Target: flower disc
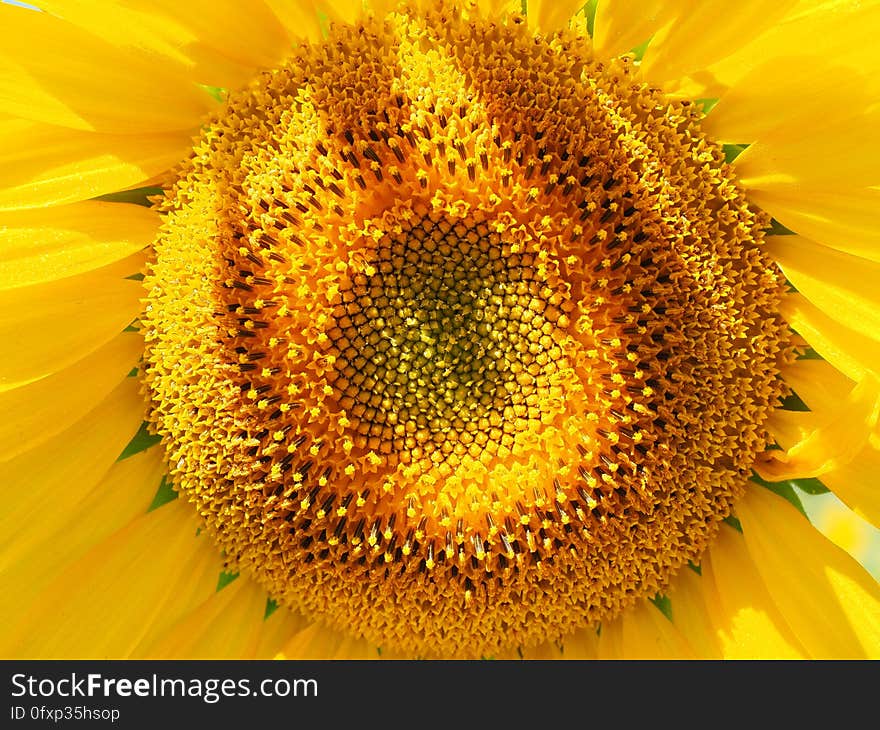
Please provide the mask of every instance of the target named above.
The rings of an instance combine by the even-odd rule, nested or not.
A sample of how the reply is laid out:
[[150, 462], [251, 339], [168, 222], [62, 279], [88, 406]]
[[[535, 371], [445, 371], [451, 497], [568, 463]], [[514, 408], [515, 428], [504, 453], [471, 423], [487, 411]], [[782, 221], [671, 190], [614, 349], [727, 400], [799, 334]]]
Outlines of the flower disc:
[[626, 58], [605, 65], [591, 59], [588, 36], [574, 28], [549, 37], [535, 36], [518, 16], [495, 22], [445, 7], [426, 15], [402, 12], [333, 30], [325, 43], [298, 47], [288, 61], [230, 97], [222, 114], [207, 125], [163, 202], [166, 215], [148, 282], [145, 373], [154, 427], [163, 437], [175, 486], [195, 506], [234, 569], [245, 569], [279, 601], [379, 644], [428, 656], [479, 656], [538, 642], [612, 617], [639, 598], [654, 596], [683, 564], [698, 557], [732, 506], [767, 439], [762, 425], [784, 391], [778, 368], [790, 356], [787, 328], [776, 312], [783, 280], [759, 248], [766, 219], [749, 208], [719, 148], [702, 137], [699, 111], [634, 81]]

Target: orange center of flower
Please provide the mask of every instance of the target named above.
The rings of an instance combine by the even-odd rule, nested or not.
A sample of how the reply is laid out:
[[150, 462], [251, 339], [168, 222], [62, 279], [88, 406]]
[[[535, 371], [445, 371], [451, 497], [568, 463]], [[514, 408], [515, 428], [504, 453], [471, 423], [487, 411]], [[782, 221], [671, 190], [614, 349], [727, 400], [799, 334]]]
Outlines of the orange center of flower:
[[164, 441], [174, 485], [196, 507], [233, 568], [247, 571], [279, 601], [384, 646], [428, 656], [478, 656], [542, 641], [613, 617], [637, 599], [653, 596], [685, 562], [697, 559], [734, 502], [766, 437], [762, 425], [784, 391], [778, 368], [788, 356], [787, 327], [776, 313], [782, 279], [758, 248], [766, 221], [750, 210], [719, 150], [699, 133], [700, 113], [632, 80], [627, 58], [604, 65], [591, 59], [588, 38], [575, 28], [547, 38], [533, 35], [518, 16], [495, 23], [446, 8], [422, 16], [400, 13], [333, 30], [325, 44], [299, 47], [289, 61], [230, 98], [222, 114], [207, 126], [162, 204], [166, 215], [148, 282], [145, 377], [151, 400], [150, 420]]

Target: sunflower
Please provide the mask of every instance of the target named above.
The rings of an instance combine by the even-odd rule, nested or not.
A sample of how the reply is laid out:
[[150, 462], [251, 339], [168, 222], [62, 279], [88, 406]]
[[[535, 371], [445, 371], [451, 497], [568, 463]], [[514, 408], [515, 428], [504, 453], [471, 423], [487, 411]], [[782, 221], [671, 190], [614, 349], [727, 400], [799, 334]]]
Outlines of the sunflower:
[[880, 526], [880, 271], [879, 58], [874, 49], [880, 13], [878, 2], [516, 1], [268, 0], [239, 3], [39, 0], [38, 9], [2, 4], [0, 218], [3, 357], [0, 361], [2, 523], [0, 653], [8, 657], [600, 657], [880, 657], [880, 585], [808, 521], [797, 494], [833, 491], [852, 511]]

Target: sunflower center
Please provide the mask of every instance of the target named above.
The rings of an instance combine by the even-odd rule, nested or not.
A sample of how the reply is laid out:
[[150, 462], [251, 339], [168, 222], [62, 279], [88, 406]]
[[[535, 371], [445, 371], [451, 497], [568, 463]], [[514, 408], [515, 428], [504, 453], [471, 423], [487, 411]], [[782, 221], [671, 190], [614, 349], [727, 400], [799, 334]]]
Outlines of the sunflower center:
[[786, 326], [777, 313], [781, 278], [759, 249], [766, 220], [748, 207], [719, 148], [701, 136], [698, 112], [632, 80], [627, 58], [604, 65], [591, 59], [588, 36], [576, 27], [548, 38], [532, 35], [519, 17], [495, 22], [445, 6], [426, 15], [402, 11], [333, 30], [326, 44], [298, 47], [289, 61], [230, 98], [223, 112], [208, 125], [166, 195], [144, 323], [151, 422], [163, 438], [174, 484], [196, 507], [233, 568], [247, 570], [277, 600], [377, 644], [428, 655], [475, 656], [542, 641], [612, 618], [634, 601], [655, 595], [688, 560], [696, 560], [732, 507], [767, 436], [762, 425], [783, 392], [778, 368], [789, 355]]
[[540, 421], [542, 385], [565, 359], [558, 344], [564, 337], [558, 324], [563, 312], [548, 305], [548, 299], [564, 300], [564, 291], [556, 276], [552, 285], [535, 270], [536, 252], [516, 253], [493, 232], [482, 216], [453, 220], [435, 213], [408, 222], [396, 233], [384, 236], [353, 274], [343, 278], [333, 315], [328, 352], [335, 358], [334, 396], [352, 424], [356, 448], [377, 451], [390, 463], [428, 460], [427, 468], [444, 462], [455, 469], [465, 456], [496, 455], [499, 447], [510, 446], [527, 420]]

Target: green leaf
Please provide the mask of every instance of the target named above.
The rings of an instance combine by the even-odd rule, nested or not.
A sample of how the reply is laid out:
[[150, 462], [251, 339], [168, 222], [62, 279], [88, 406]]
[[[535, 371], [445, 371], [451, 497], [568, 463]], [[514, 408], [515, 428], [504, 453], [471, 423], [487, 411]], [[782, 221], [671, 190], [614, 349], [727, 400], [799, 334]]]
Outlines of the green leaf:
[[741, 533], [743, 531], [741, 523], [737, 517], [731, 515], [722, 520], [727, 524], [735, 529]]
[[690, 561], [688, 563], [688, 567], [692, 570], [699, 575], [702, 575], [702, 570], [701, 565], [696, 564]]
[[153, 206], [148, 197], [162, 194], [163, 190], [161, 187], [149, 186], [111, 193], [96, 197], [94, 200], [108, 202], [131, 203], [147, 207]]
[[586, 18], [588, 34], [592, 37], [594, 33], [595, 18], [598, 2], [598, 0], [589, 0], [583, 7], [583, 11]]
[[775, 219], [771, 219], [770, 227], [763, 232], [767, 235], [795, 235], [795, 233], [783, 225]]
[[227, 90], [225, 87], [213, 86], [201, 84], [201, 88], [207, 92], [214, 99], [219, 102], [224, 102], [227, 94]]
[[754, 472], [752, 476], [752, 481], [766, 488], [787, 500], [806, 517], [806, 513], [800, 499], [794, 489], [791, 481], [779, 482], [768, 482], [764, 480]]
[[152, 511], [178, 498], [178, 494], [174, 489], [172, 483], [168, 480], [167, 475], [163, 477], [156, 494], [147, 512]]
[[323, 39], [327, 39], [329, 36], [329, 26], [330, 20], [328, 15], [318, 9], [317, 13], [320, 30]]
[[158, 443], [161, 439], [160, 437], [149, 433], [147, 421], [142, 423], [138, 431], [121, 453], [117, 460], [120, 461], [146, 450]]
[[802, 478], [804, 479], [789, 480], [789, 484], [793, 487], [809, 495], [818, 495], [827, 493], [830, 491], [818, 478]]
[[651, 40], [650, 38], [629, 50], [629, 53], [633, 55], [635, 61], [641, 61], [647, 49]]
[[717, 104], [719, 100], [718, 98], [703, 98], [694, 100], [694, 103], [702, 108], [704, 115], [708, 114]]
[[812, 348], [807, 348], [803, 354], [799, 355], [797, 359], [802, 359], [823, 360], [824, 358]]
[[672, 606], [671, 601], [668, 596], [659, 593], [649, 600], [671, 621], [673, 620], [672, 613]]
[[239, 574], [237, 573], [229, 573], [225, 571], [221, 571], [220, 573], [216, 590], [218, 592], [224, 588], [238, 578]]
[[795, 392], [793, 392], [783, 400], [780, 406], [784, 409], [789, 411], [804, 412], [808, 412], [811, 410]]
[[276, 601], [271, 598], [267, 598], [267, 601], [264, 616], [264, 620], [268, 619], [274, 612], [278, 609], [279, 605]]
[[724, 144], [723, 147], [726, 162], [731, 163], [750, 145], [746, 144]]

